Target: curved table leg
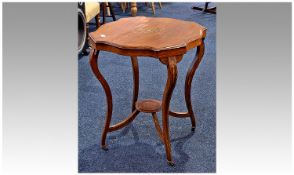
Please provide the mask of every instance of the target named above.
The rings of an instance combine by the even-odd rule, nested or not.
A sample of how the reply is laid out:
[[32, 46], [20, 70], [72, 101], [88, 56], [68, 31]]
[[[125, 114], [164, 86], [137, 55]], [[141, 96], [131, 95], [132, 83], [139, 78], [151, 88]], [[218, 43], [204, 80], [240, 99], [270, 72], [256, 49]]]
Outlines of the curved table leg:
[[201, 45], [197, 47], [197, 51], [194, 59], [188, 70], [186, 77], [185, 84], [185, 95], [186, 107], [187, 105], [189, 115], [191, 120], [192, 126], [192, 131], [194, 131], [196, 126], [196, 122], [194, 113], [192, 108], [191, 99], [191, 86], [194, 74], [200, 63], [203, 57], [204, 53], [205, 45], [204, 46], [204, 41], [202, 41]]
[[96, 49], [91, 49], [90, 59], [90, 63], [92, 70], [96, 77], [100, 82], [105, 92], [107, 99], [107, 109], [106, 116], [105, 127], [104, 127], [101, 139], [101, 147], [106, 150], [108, 150], [107, 149], [106, 142], [105, 144], [107, 134], [109, 129], [112, 115], [112, 96], [110, 88], [107, 82], [102, 75], [99, 70], [98, 63], [98, 59], [99, 51], [94, 50]]
[[132, 107], [132, 111], [136, 110], [135, 109], [135, 105], [137, 101], [138, 97], [139, 83], [139, 69], [137, 57], [131, 57], [132, 64], [133, 76], [133, 92]]
[[169, 131], [169, 106], [172, 95], [173, 90], [176, 84], [177, 78], [177, 72], [178, 74], [177, 67], [177, 62], [176, 57], [170, 57], [167, 62], [168, 78], [166, 84], [162, 101], [162, 119], [163, 131], [162, 131], [165, 147], [168, 164], [172, 166], [174, 164], [172, 161], [171, 148], [170, 144]]

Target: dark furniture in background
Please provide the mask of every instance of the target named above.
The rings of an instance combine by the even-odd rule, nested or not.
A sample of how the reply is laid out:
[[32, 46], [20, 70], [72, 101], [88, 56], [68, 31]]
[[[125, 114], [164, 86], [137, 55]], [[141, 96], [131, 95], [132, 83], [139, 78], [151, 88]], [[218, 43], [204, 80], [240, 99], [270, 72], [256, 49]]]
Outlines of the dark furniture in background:
[[116, 19], [112, 6], [113, 5], [109, 2], [105, 3], [107, 2], [102, 2], [101, 4], [103, 17], [103, 21], [102, 24], [105, 24], [106, 22], [106, 17], [108, 17], [106, 13], [107, 12], [107, 8], [109, 8], [110, 12], [110, 17], [112, 17], [113, 21], [116, 21]]
[[208, 8], [208, 4], [211, 2], [205, 2], [205, 3], [204, 7], [201, 7], [193, 6], [192, 9], [197, 10], [198, 10], [209, 13], [216, 14], [216, 7]]
[[[94, 17], [95, 21], [96, 29], [97, 29], [102, 25], [106, 23], [106, 16], [107, 18], [106, 11], [108, 7], [110, 9], [110, 13], [113, 20], [114, 21], [116, 20], [115, 15], [112, 8], [111, 3], [101, 2], [103, 3], [95, 2], [79, 2], [78, 5], [78, 53], [87, 55], [88, 54], [87, 49], [89, 47], [88, 43], [89, 25], [94, 23], [89, 22], [93, 19], [89, 18], [87, 10], [88, 10], [92, 11], [89, 13], [94, 13], [94, 15], [92, 14], [90, 15]], [[100, 6], [101, 4], [102, 10], [103, 21], [101, 24], [100, 15]], [[92, 7], [88, 5], [93, 5], [94, 3], [94, 7]], [[97, 8], [94, 11], [93, 8]]]

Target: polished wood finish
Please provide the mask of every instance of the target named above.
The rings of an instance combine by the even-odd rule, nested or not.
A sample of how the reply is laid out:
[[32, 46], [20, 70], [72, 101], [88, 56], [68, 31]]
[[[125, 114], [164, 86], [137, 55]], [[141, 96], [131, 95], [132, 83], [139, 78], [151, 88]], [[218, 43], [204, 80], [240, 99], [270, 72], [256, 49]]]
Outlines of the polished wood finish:
[[138, 98], [139, 84], [139, 69], [137, 57], [133, 56], [134, 57], [131, 57], [132, 64], [133, 76], [133, 92], [132, 107], [132, 111], [134, 111], [136, 107], [135, 106]]
[[107, 103], [107, 108], [105, 125], [102, 134], [101, 141], [101, 145], [103, 149], [106, 149], [106, 142], [105, 144], [107, 134], [109, 129], [112, 115], [112, 106], [113, 108], [112, 99], [112, 94], [109, 86], [107, 82], [99, 70], [98, 65], [98, 59], [99, 51], [97, 50], [91, 49], [90, 58], [90, 64], [93, 72], [96, 77], [100, 82], [103, 88], [106, 95]]
[[158, 58], [161, 57], [167, 57], [181, 55], [185, 54], [189, 50], [195, 47], [201, 43], [206, 34], [206, 28], [196, 23], [168, 18], [159, 18], [137, 17], [131, 18], [124, 18], [102, 25], [99, 29], [94, 32], [90, 33], [91, 42], [91, 46], [97, 50], [102, 50], [109, 51], [123, 55], [132, 56], [149, 56]]
[[148, 113], [152, 113], [157, 112], [161, 110], [161, 101], [153, 99], [147, 99], [143, 100], [137, 101], [136, 105], [136, 109], [142, 112]]
[[[151, 113], [155, 127], [161, 141], [164, 143], [165, 147], [167, 160], [169, 165], [174, 165], [172, 158], [169, 131], [169, 116], [181, 118], [190, 118], [193, 131], [196, 125], [196, 121], [191, 102], [191, 88], [193, 77], [204, 55], [204, 39], [206, 35], [206, 28], [196, 23], [165, 18], [132, 17], [132, 18], [121, 19], [115, 22], [109, 23], [104, 25], [94, 32], [90, 33], [90, 42], [91, 48], [90, 62], [93, 73], [101, 83], [107, 97], [107, 108], [105, 124], [101, 139], [101, 145], [103, 149], [107, 149], [105, 141], [107, 133], [120, 129], [133, 121], [140, 112]], [[133, 74], [133, 88], [132, 113], [123, 121], [111, 126], [110, 125], [112, 114], [112, 97], [109, 85], [103, 77], [99, 70], [98, 61], [98, 55], [100, 50], [113, 52], [118, 54], [130, 56], [131, 58]], [[150, 56], [156, 58], [167, 67], [168, 76], [162, 99], [162, 101], [152, 99], [138, 100], [139, 82], [139, 68], [137, 56]], [[186, 76], [185, 85], [185, 99], [187, 112], [178, 112], [170, 110], [169, 106], [172, 96], [173, 90], [176, 85], [178, 71], [177, 68], [177, 63], [181, 61], [185, 53], [189, 50], [197, 47], [196, 55], [189, 68]], [[162, 129], [160, 126], [156, 112], [162, 110]]]
[[162, 116], [163, 132], [163, 136], [165, 147], [167, 159], [169, 164], [173, 164], [172, 160], [171, 151], [170, 141], [169, 134], [169, 119], [168, 117], [170, 100], [171, 100], [173, 90], [176, 84], [177, 78], [177, 72], [178, 74], [177, 67], [177, 62], [176, 57], [170, 57], [168, 61], [167, 67], [168, 73], [168, 78], [166, 84], [162, 101]]
[[174, 117], [181, 118], [190, 117], [190, 113], [188, 112], [179, 112], [169, 111], [169, 115], [170, 115]]
[[185, 85], [185, 97], [186, 105], [188, 109], [188, 113], [189, 112], [192, 125], [192, 131], [194, 131], [196, 126], [195, 116], [192, 108], [191, 99], [191, 86], [194, 74], [200, 63], [203, 57], [204, 53], [204, 50], [205, 46], [203, 41], [200, 46], [197, 47], [197, 52], [195, 57], [192, 63], [189, 68], [186, 76]]
[[152, 114], [154, 125], [155, 123], [155, 127], [160, 139], [162, 142], [163, 144], [164, 142], [163, 133], [159, 123], [158, 118], [156, 112], [153, 112]]
[[114, 125], [110, 126], [108, 132], [111, 132], [122, 128], [132, 122], [135, 118], [140, 112], [141, 111], [135, 110], [134, 109], [133, 113], [124, 120]]
[[[136, 2], [132, 2], [131, 5], [131, 13], [133, 17], [137, 15], [137, 4]], [[125, 13], [127, 8], [128, 8], [129, 5], [128, 4], [130, 3], [122, 2], [121, 1], [120, 5], [123, 12], [124, 13]], [[155, 3], [153, 2], [149, 3], [151, 4], [151, 8], [152, 8], [153, 15], [155, 15]], [[158, 2], [160, 9], [162, 8], [162, 3], [160, 2]], [[148, 7], [149, 2], [145, 2], [145, 3]]]

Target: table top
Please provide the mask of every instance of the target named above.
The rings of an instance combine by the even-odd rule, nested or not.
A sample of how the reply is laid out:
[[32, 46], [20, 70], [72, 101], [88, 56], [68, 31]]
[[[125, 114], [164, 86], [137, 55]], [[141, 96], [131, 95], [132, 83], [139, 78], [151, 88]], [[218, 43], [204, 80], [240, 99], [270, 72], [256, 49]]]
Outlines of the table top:
[[122, 18], [117, 21], [108, 23], [103, 25], [97, 30], [89, 34], [90, 38], [90, 45], [95, 45], [98, 49], [112, 51], [124, 55], [132, 55], [131, 51], [138, 51], [133, 55], [152, 56], [158, 57], [161, 56], [170, 56], [165, 52], [161, 51], [168, 51], [173, 54], [183, 54], [200, 44], [206, 35], [206, 28], [194, 22], [180, 20], [169, 18], [134, 17], [130, 17], [128, 18]]

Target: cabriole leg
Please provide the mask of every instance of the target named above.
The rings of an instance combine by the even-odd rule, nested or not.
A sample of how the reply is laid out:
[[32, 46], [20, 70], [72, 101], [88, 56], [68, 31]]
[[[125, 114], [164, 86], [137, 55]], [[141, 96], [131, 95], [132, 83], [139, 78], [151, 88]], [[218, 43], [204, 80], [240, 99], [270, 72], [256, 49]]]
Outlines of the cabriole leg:
[[193, 111], [191, 101], [191, 86], [194, 74], [200, 63], [203, 57], [204, 53], [205, 45], [204, 46], [204, 41], [202, 41], [201, 45], [197, 47], [197, 51], [194, 59], [189, 68], [186, 76], [185, 85], [185, 98], [186, 104], [191, 121], [192, 125], [192, 131], [194, 131], [196, 126], [196, 118]]
[[96, 50], [91, 48], [90, 59], [90, 63], [92, 70], [94, 74], [101, 84], [105, 92], [107, 100], [107, 108], [105, 125], [102, 134], [101, 141], [101, 145], [102, 149], [107, 150], [106, 142], [106, 138], [110, 125], [112, 114], [112, 96], [110, 88], [107, 82], [99, 70], [98, 61], [98, 59], [99, 51]]
[[177, 62], [176, 57], [170, 57], [167, 62], [168, 78], [166, 84], [162, 101], [162, 114], [163, 136], [165, 147], [167, 159], [169, 165], [173, 166], [174, 164], [172, 161], [171, 148], [169, 134], [169, 109], [170, 101], [172, 96], [173, 90], [176, 84], [177, 78], [177, 72], [178, 74], [177, 67]]

